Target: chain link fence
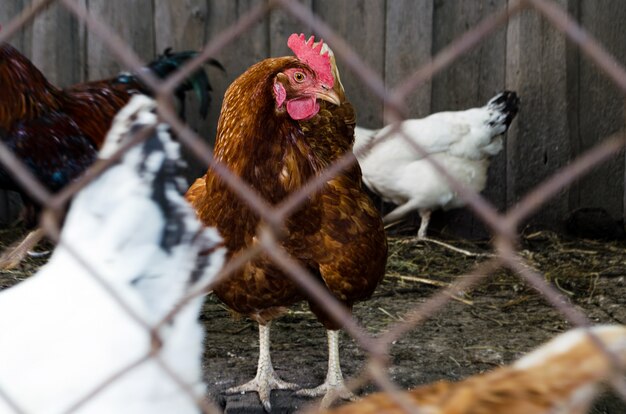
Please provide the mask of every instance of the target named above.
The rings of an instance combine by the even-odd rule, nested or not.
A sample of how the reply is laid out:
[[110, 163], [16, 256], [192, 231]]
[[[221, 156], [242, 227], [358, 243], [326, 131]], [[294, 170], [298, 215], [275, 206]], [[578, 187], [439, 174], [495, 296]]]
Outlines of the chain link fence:
[[[386, 89], [384, 82], [333, 28], [296, 0], [277, 0], [261, 1], [234, 24], [213, 38], [195, 58], [166, 80], [159, 81], [148, 73], [137, 70], [145, 64], [112, 29], [96, 19], [80, 4], [73, 0], [43, 0], [34, 3], [4, 27], [0, 34], [0, 42], [7, 41], [19, 30], [52, 3], [59, 3], [72, 13], [91, 33], [100, 38], [123, 65], [137, 72], [143, 81], [152, 89], [159, 104], [158, 113], [163, 121], [169, 123], [181, 142], [203, 162], [216, 171], [232, 190], [256, 212], [265, 224], [258, 235], [259, 243], [225, 265], [218, 278], [226, 278], [249, 260], [261, 254], [267, 255], [320, 305], [330, 311], [348, 333], [368, 355], [368, 361], [360, 375], [349, 382], [352, 387], [372, 380], [408, 412], [420, 412], [405, 399], [387, 374], [388, 355], [392, 343], [430, 318], [450, 301], [451, 297], [474, 286], [498, 269], [508, 268], [537, 290], [574, 326], [587, 326], [591, 324], [586, 316], [565, 300], [518, 252], [518, 229], [521, 223], [540, 208], [555, 194], [622, 149], [625, 143], [623, 133], [610, 136], [537, 186], [508, 211], [500, 213], [480, 195], [465, 188], [445, 171], [435, 160], [429, 160], [491, 231], [495, 256], [481, 264], [448, 288], [443, 289], [415, 308], [376, 339], [356, 322], [342, 305], [314, 280], [312, 276], [280, 246], [280, 230], [284, 221], [314, 192], [320, 190], [326, 181], [356, 162], [353, 154], [346, 154], [322, 173], [273, 208], [237, 176], [213, 159], [211, 147], [179, 118], [171, 103], [171, 98], [177, 85], [206, 61], [248, 31], [259, 20], [275, 9], [282, 9], [323, 38], [341, 59], [384, 104], [390, 121], [399, 122], [406, 118], [405, 99], [422, 85], [473, 48], [523, 10], [530, 10], [541, 15], [557, 29], [565, 34], [615, 85], [626, 97], [626, 69], [560, 7], [550, 0], [514, 0], [509, 2], [508, 7], [489, 16], [447, 46], [393, 89]], [[84, 176], [58, 193], [52, 195], [6, 147], [0, 143], [0, 160], [35, 200], [45, 206], [42, 224], [48, 236], [56, 242], [59, 238], [59, 219], [72, 196], [116, 160], [115, 156], [103, 164], [90, 168]], [[154, 347], [142, 358], [107, 380], [86, 396], [76, 396], [76, 403], [66, 413], [74, 412], [87, 405], [92, 398], [118, 379], [150, 359], [160, 360], [158, 341], [154, 341]], [[193, 392], [190, 384], [185, 384], [176, 374], [176, 369], [160, 361], [163, 375], [172, 377], [205, 414], [219, 412], [219, 408]], [[210, 285], [189, 293], [157, 326], [146, 326], [151, 336], [158, 337], [160, 328], [190, 300], [211, 290]], [[25, 413], [9, 394], [0, 389], [0, 395], [19, 413]], [[626, 402], [626, 388], [615, 380], [612, 386]], [[418, 153], [427, 154], [408, 137], [403, 136]], [[137, 318], [128, 308], [129, 318]], [[91, 269], [96, 278], [98, 269]]]

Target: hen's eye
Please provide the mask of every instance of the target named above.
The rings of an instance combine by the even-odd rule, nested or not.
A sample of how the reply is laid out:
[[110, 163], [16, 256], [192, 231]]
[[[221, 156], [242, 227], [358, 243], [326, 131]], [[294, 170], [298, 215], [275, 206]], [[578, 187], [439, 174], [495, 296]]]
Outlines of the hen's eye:
[[304, 73], [300, 72], [295, 72], [294, 74], [294, 78], [296, 82], [300, 83], [304, 81], [305, 80], [305, 76]]

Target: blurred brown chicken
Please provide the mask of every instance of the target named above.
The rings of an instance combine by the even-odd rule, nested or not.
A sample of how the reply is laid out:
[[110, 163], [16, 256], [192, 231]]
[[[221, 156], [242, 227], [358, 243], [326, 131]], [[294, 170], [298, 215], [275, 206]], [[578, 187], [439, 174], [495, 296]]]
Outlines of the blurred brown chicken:
[[[429, 385], [418, 387], [405, 393], [401, 397], [419, 409], [419, 413], [430, 414], [586, 414], [600, 389], [599, 385], [613, 374], [619, 373], [619, 367], [615, 365], [583, 329], [576, 329], [561, 335], [509, 366], [502, 367], [490, 372], [474, 376], [459, 382], [442, 381]], [[326, 412], [330, 414], [366, 414], [371, 413], [402, 414], [407, 413], [387, 393], [375, 393], [359, 401]], [[626, 326], [595, 326], [590, 330], [606, 349], [618, 355], [616, 361], [623, 366], [626, 361]]]
[[[214, 155], [272, 205], [278, 204], [351, 149], [354, 141], [355, 112], [346, 98], [332, 54], [322, 42], [316, 43], [294, 34], [287, 43], [297, 56], [267, 59], [249, 68], [227, 89], [220, 117]], [[282, 247], [314, 276], [331, 293], [350, 310], [357, 300], [368, 299], [383, 276], [387, 252], [386, 239], [379, 214], [362, 188], [360, 168], [356, 164], [326, 182], [321, 190], [311, 195], [285, 222], [286, 236], [281, 243]], [[257, 391], [266, 410], [270, 410], [270, 390], [275, 389], [291, 389], [297, 386], [282, 381], [273, 369], [269, 353], [269, 329], [271, 320], [283, 313], [288, 306], [308, 298], [282, 269], [265, 256], [253, 260], [214, 289], [218, 297], [232, 309], [257, 321], [260, 327], [260, 355], [256, 379], [242, 386], [233, 388], [230, 392]], [[193, 184], [187, 195], [205, 224], [217, 227], [224, 239], [231, 257], [255, 244], [260, 217], [210, 170]], [[340, 327], [321, 306], [309, 300], [310, 309], [328, 330], [329, 348], [328, 374], [323, 385], [311, 390], [301, 390], [299, 394], [311, 396], [327, 395], [334, 390], [347, 399], [352, 396], [344, 385], [339, 363], [338, 339]]]

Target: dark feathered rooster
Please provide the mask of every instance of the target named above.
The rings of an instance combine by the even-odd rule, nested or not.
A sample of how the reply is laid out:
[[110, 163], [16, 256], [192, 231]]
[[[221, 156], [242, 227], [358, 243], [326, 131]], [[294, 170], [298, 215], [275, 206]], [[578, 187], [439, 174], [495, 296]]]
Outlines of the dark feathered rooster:
[[[345, 96], [331, 52], [323, 45], [293, 34], [287, 43], [297, 56], [267, 59], [249, 68], [227, 90], [220, 115], [215, 150], [216, 159], [225, 164], [271, 204], [278, 204], [340, 157], [351, 150], [354, 138], [355, 112]], [[369, 297], [383, 276], [386, 262], [387, 246], [381, 218], [362, 188], [360, 168], [355, 164], [325, 184], [321, 191], [310, 195], [307, 201], [285, 222], [287, 235], [281, 245], [327, 288], [329, 292], [351, 309], [355, 302]], [[307, 298], [291, 279], [266, 257], [260, 256], [214, 288], [216, 295], [237, 313], [247, 315], [260, 324], [260, 354], [256, 379], [229, 392], [257, 391], [266, 410], [270, 410], [270, 390], [275, 389], [291, 389], [297, 386], [282, 381], [273, 370], [269, 352], [269, 332], [271, 320], [283, 313], [288, 306]], [[209, 170], [206, 175], [195, 182], [186, 195], [206, 225], [217, 227], [224, 238], [230, 258], [255, 243], [260, 217], [226, 186], [213, 171]], [[328, 374], [323, 385], [311, 390], [301, 390], [301, 394], [310, 396], [329, 395], [335, 390], [344, 398], [352, 397], [344, 385], [339, 362], [338, 338], [340, 326], [334, 322], [323, 308], [309, 300], [310, 309], [328, 330], [329, 348]]]
[[[133, 94], [149, 92], [139, 79], [131, 74], [126, 73], [114, 78], [78, 84], [65, 89], [60, 89], [51, 84], [39, 70], [20, 52], [5, 42], [0, 46], [0, 138], [13, 152], [49, 190], [55, 192], [80, 175], [94, 160], [115, 115], [128, 101]], [[200, 99], [201, 116], [206, 116], [210, 100], [210, 85], [205, 70], [198, 70], [175, 91], [183, 103], [185, 91], [194, 90]], [[195, 56], [196, 52], [188, 51], [173, 53], [168, 50], [145, 68], [161, 78], [165, 78], [185, 62]], [[31, 228], [36, 222], [38, 206], [11, 176], [0, 165], [0, 189], [19, 191], [23, 199], [26, 213], [26, 225]], [[42, 235], [40, 231], [29, 235], [19, 247], [0, 260], [0, 267], [8, 268], [17, 265], [26, 253]], [[211, 61], [210, 63], [221, 68], [219, 62]]]

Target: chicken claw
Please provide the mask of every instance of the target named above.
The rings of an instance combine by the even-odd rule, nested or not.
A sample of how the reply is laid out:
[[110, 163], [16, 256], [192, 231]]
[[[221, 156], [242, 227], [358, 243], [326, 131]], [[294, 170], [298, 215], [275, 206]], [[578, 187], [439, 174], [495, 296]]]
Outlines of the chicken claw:
[[252, 380], [242, 385], [230, 388], [225, 391], [228, 394], [233, 394], [251, 392], [257, 392], [260, 400], [264, 408], [267, 412], [271, 412], [271, 408], [270, 397], [271, 391], [276, 389], [283, 390], [283, 389], [290, 390], [298, 388], [300, 387], [296, 384], [287, 382], [279, 378], [271, 366], [269, 369], [259, 367], [256, 377]]
[[311, 389], [303, 389], [296, 392], [298, 396], [316, 397], [324, 395], [321, 404], [321, 408], [327, 408], [338, 398], [351, 401], [354, 401], [358, 398], [345, 386], [339, 360], [339, 330], [328, 330], [327, 333], [328, 338], [329, 356], [328, 371], [325, 382], [319, 386]]
[[300, 387], [298, 384], [286, 382], [277, 375], [272, 364], [270, 354], [270, 324], [263, 325], [259, 324], [260, 349], [257, 373], [254, 379], [242, 385], [230, 388], [225, 391], [226, 394], [233, 394], [251, 392], [257, 392], [260, 400], [264, 408], [267, 412], [271, 412], [270, 394], [273, 389], [286, 390], [292, 390]]
[[346, 387], [342, 378], [341, 377], [337, 383], [336, 377], [331, 380], [327, 379], [325, 382], [319, 386], [311, 389], [304, 389], [300, 390], [295, 393], [297, 396], [316, 397], [324, 395], [321, 401], [320, 406], [321, 409], [329, 408], [332, 403], [338, 398], [350, 401], [356, 401], [358, 398]]

